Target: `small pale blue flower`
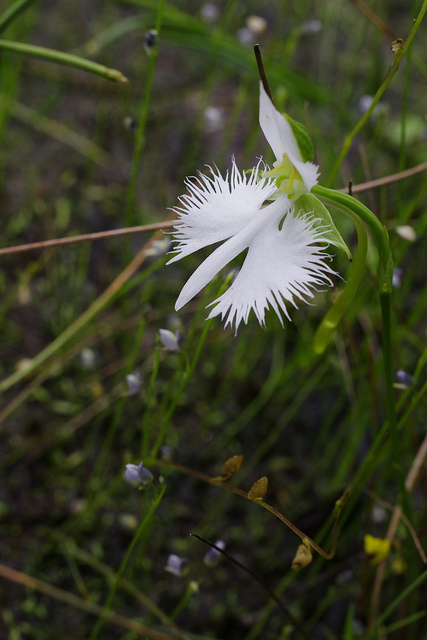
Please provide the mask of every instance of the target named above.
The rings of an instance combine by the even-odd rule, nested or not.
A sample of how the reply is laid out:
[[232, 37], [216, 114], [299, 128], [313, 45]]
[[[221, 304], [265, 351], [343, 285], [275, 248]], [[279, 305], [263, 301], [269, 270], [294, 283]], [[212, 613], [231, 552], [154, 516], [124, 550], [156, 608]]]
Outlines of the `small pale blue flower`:
[[[218, 563], [221, 553], [216, 548], [211, 547], [205, 555], [203, 559], [204, 564], [208, 567], [213, 567]], [[224, 550], [226, 545], [224, 541], [220, 540], [216, 540], [215, 544], [219, 549]]]
[[396, 373], [396, 377], [400, 386], [400, 388], [404, 388], [405, 389], [410, 387], [414, 385], [415, 381], [414, 377], [412, 376], [408, 373], [401, 369], [399, 369]]
[[153, 476], [151, 472], [143, 466], [142, 460], [139, 465], [131, 464], [126, 464], [126, 470], [124, 474], [124, 479], [131, 483], [138, 483], [142, 488], [146, 486], [153, 481]]
[[143, 382], [141, 376], [139, 372], [137, 372], [130, 374], [126, 375], [126, 381], [128, 386], [128, 390], [126, 393], [127, 396], [136, 395], [141, 389]]
[[403, 274], [403, 269], [399, 268], [395, 268], [393, 271], [392, 280], [392, 286], [395, 287], [399, 288], [401, 286], [401, 282]]
[[161, 455], [162, 459], [167, 460], [171, 460], [172, 456], [172, 451], [171, 447], [167, 446], [168, 445], [163, 445], [160, 450]]
[[183, 568], [186, 562], [186, 558], [182, 558], [175, 554], [170, 554], [167, 559], [165, 570], [174, 575], [180, 578], [183, 574]]
[[164, 348], [170, 351], [179, 351], [180, 347], [180, 343], [182, 342], [182, 337], [178, 331], [173, 332], [169, 330], [165, 329], [160, 329], [159, 332], [160, 340]]

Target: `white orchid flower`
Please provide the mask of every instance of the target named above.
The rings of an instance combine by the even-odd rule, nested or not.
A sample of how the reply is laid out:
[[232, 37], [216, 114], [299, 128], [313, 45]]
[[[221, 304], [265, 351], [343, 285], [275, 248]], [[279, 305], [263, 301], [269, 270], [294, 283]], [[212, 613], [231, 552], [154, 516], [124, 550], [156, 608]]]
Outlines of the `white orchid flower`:
[[[326, 284], [332, 286], [331, 276], [335, 274], [326, 261], [329, 257], [319, 244], [328, 245], [331, 241], [328, 225], [305, 206], [298, 205], [317, 182], [318, 168], [312, 162], [304, 160], [292, 127], [288, 120], [277, 111], [261, 84], [260, 107], [260, 125], [276, 157], [272, 170], [260, 171], [261, 160], [249, 174], [239, 171], [233, 158], [231, 170], [224, 178], [217, 169], [209, 168], [210, 175], [200, 174], [186, 180], [187, 193], [179, 198], [180, 205], [173, 209], [178, 216], [174, 233], [177, 254], [167, 264], [172, 263], [204, 247], [223, 242], [196, 270], [183, 287], [175, 306], [177, 311], [198, 294], [220, 271], [243, 251], [248, 250], [240, 271], [228, 290], [208, 306], [214, 306], [207, 318], [220, 315], [226, 326], [234, 324], [236, 333], [241, 320], [247, 323], [251, 309], [264, 327], [266, 310], [270, 307], [275, 311], [283, 327], [282, 313], [290, 320], [286, 302], [297, 308], [297, 301], [312, 298], [316, 290]], [[266, 205], [268, 199], [274, 200]]]

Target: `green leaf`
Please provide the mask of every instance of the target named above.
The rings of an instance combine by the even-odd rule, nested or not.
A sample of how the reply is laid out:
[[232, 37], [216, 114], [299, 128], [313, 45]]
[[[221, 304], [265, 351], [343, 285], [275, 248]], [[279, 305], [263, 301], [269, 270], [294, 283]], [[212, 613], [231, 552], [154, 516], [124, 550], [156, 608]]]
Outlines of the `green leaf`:
[[301, 196], [297, 199], [295, 204], [296, 210], [301, 209], [306, 213], [313, 212], [315, 217], [319, 219], [320, 224], [327, 226], [331, 229], [327, 232], [327, 238], [331, 244], [344, 251], [351, 262], [352, 256], [350, 251], [336, 227], [330, 214], [326, 207], [322, 204], [318, 198], [309, 193]]
[[300, 151], [303, 159], [306, 162], [313, 162], [314, 158], [314, 149], [308, 132], [304, 125], [294, 120], [289, 116], [283, 112], [283, 115], [291, 126], [292, 130], [297, 142]]

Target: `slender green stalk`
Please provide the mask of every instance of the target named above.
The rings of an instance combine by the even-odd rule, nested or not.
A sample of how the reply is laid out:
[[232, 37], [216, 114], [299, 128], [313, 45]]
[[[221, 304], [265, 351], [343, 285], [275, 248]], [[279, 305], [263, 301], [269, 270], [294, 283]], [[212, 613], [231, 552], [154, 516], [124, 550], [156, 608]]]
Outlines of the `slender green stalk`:
[[[132, 226], [135, 214], [136, 188], [139, 175], [139, 170], [140, 162], [145, 143], [145, 133], [149, 110], [154, 72], [156, 62], [158, 54], [158, 46], [154, 45], [149, 60], [143, 100], [141, 106], [136, 134], [129, 186], [127, 193], [126, 207], [125, 212], [125, 226]], [[157, 13], [156, 27], [156, 31], [160, 33], [162, 23], [165, 0], [160, 0]]]
[[397, 426], [393, 382], [394, 373], [392, 355], [391, 320], [391, 313], [390, 300], [392, 289], [393, 263], [388, 237], [387, 230], [370, 210], [351, 196], [316, 185], [312, 192], [330, 205], [334, 206], [351, 216], [353, 220], [358, 217], [365, 222], [371, 231], [376, 243], [378, 251], [378, 279], [383, 327], [382, 331], [383, 341], [383, 362], [385, 385], [385, 396], [389, 428], [391, 434], [394, 464], [399, 462], [399, 450], [397, 438]]
[[[404, 85], [403, 97], [400, 122], [401, 126], [399, 152], [399, 171], [403, 171], [405, 166], [406, 154], [406, 138], [407, 124], [408, 106], [410, 82], [411, 76], [413, 43], [412, 41], [408, 49], [406, 69]], [[399, 183], [398, 188], [398, 212], [399, 222], [402, 223], [402, 215], [404, 209], [402, 205], [403, 201], [403, 195], [404, 187], [403, 183]], [[418, 9], [418, 0], [414, 0], [413, 13], [414, 19]]]
[[[351, 219], [356, 229], [358, 243], [356, 257], [352, 265], [351, 272], [346, 284], [338, 299], [326, 314], [316, 332], [313, 345], [315, 353], [322, 354], [325, 350], [335, 329], [355, 297], [361, 280], [365, 271], [365, 266], [367, 251], [367, 235], [363, 223], [357, 216], [351, 215]], [[346, 213], [348, 214], [348, 210], [341, 209]]]
[[412, 42], [424, 16], [427, 10], [427, 0], [424, 0], [422, 7], [416, 19], [405, 43], [396, 50], [393, 61], [381, 85], [377, 91], [369, 108], [360, 120], [345, 138], [341, 151], [329, 176], [328, 185], [332, 184], [342, 163], [347, 155], [351, 147], [354, 138], [364, 126], [387, 88], [398, 69], [400, 62], [402, 58], [408, 50]]
[[398, 606], [401, 602], [407, 598], [411, 593], [427, 579], [427, 571], [425, 571], [415, 579], [407, 588], [400, 592], [398, 596], [386, 609], [382, 614], [380, 614], [375, 623], [375, 625], [371, 632], [367, 636], [367, 640], [378, 638], [378, 634], [381, 626], [385, 621]]
[[378, 271], [379, 287], [380, 293], [391, 293], [392, 289], [393, 263], [390, 248], [387, 229], [369, 209], [364, 205], [351, 196], [319, 185], [312, 188], [312, 194], [318, 197], [327, 204], [331, 205], [350, 215], [354, 220], [354, 216], [359, 217], [369, 228], [373, 236], [377, 246], [379, 258]]
[[119, 71], [80, 57], [75, 55], [50, 49], [44, 47], [5, 40], [0, 40], [0, 50], [3, 50], [15, 53], [43, 59], [47, 61], [72, 67], [78, 69], [101, 76], [109, 80], [122, 83], [127, 83], [128, 79]]
[[[133, 582], [122, 577], [119, 582], [119, 586], [134, 597], [140, 603], [149, 610], [150, 614], [157, 618], [162, 624], [170, 628], [175, 635], [182, 640], [190, 640], [188, 636], [178, 627], [174, 624], [170, 616], [168, 616], [154, 603], [155, 602], [139, 589]], [[74, 539], [61, 535], [58, 537], [62, 542], [61, 547], [63, 547], [67, 557], [77, 558], [78, 560], [91, 567], [100, 573], [112, 584], [115, 579], [115, 572], [106, 564], [102, 562], [92, 554], [78, 547]]]
[[144, 458], [148, 453], [150, 430], [149, 426], [152, 415], [152, 408], [154, 404], [155, 388], [160, 362], [160, 348], [156, 348], [154, 354], [154, 362], [146, 396], [145, 407], [141, 430], [142, 434], [142, 458]]
[[152, 503], [145, 517], [139, 526], [129, 546], [117, 572], [113, 583], [111, 587], [104, 606], [102, 613], [92, 631], [89, 640], [96, 640], [107, 619], [107, 615], [111, 609], [112, 603], [121, 578], [127, 565], [133, 550], [161, 501], [165, 490], [167, 486], [163, 486], [160, 491], [159, 494]]
[[170, 618], [173, 622], [179, 614], [186, 606], [192, 597], [195, 593], [197, 589], [197, 583], [189, 582], [187, 585], [186, 591], [180, 601], [179, 601], [170, 615]]
[[34, 0], [17, 0], [7, 9], [6, 9], [0, 17], [0, 33], [4, 31], [12, 22], [34, 2]]
[[151, 456], [155, 457], [160, 449], [177, 405], [184, 391], [192, 377], [201, 353], [203, 345], [206, 339], [212, 320], [208, 320], [205, 324], [201, 335], [197, 344], [193, 359], [184, 374], [175, 395], [170, 403], [168, 410], [162, 421], [158, 437], [151, 451]]

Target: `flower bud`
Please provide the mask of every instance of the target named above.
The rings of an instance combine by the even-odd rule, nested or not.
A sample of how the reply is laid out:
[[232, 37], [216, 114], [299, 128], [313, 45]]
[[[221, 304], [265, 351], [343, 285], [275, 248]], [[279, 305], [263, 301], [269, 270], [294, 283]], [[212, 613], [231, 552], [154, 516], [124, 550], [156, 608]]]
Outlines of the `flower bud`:
[[307, 540], [303, 540], [302, 544], [299, 545], [291, 566], [294, 571], [298, 571], [307, 566], [312, 562], [312, 555], [311, 548]]

